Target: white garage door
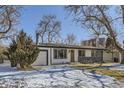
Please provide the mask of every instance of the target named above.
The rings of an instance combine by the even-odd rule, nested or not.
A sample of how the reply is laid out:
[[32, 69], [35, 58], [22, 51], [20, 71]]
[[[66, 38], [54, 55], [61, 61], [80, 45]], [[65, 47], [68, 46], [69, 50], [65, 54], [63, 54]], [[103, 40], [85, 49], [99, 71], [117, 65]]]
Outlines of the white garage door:
[[47, 57], [47, 51], [40, 51], [39, 56], [38, 55], [37, 60], [32, 64], [38, 66], [44, 65], [48, 65], [47, 60], [48, 60]]

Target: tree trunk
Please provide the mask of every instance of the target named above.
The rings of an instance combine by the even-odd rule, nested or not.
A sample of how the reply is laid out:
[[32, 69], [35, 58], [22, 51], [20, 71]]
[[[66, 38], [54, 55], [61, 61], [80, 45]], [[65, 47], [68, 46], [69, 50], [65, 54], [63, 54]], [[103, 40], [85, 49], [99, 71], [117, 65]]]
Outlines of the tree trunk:
[[26, 68], [25, 67], [24, 64], [20, 63], [21, 70], [22, 69]]
[[17, 63], [13, 61], [11, 63], [11, 67], [16, 67], [17, 65]]
[[17, 63], [17, 67], [16, 65], [17, 69], [20, 69], [21, 68], [19, 63]]

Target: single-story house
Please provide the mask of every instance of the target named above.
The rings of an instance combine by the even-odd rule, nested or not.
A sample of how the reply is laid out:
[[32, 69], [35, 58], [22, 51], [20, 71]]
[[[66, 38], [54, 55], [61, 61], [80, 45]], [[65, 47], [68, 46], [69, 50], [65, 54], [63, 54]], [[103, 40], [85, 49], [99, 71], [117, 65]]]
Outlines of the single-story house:
[[78, 62], [85, 63], [102, 62], [112, 61], [113, 59], [113, 57], [117, 59], [114, 61], [118, 61], [119, 62], [121, 57], [119, 52], [111, 53], [106, 52], [106, 49], [104, 48], [97, 47], [87, 46], [71, 45], [55, 44], [42, 44], [38, 45], [38, 46], [40, 50], [40, 51], [39, 55], [37, 59], [32, 65], [49, 65], [58, 64], [73, 63]]

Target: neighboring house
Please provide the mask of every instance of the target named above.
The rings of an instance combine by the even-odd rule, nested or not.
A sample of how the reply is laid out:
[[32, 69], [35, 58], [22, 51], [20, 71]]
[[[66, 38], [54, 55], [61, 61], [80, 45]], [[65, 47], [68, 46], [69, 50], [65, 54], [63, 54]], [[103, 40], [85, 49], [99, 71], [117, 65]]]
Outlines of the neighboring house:
[[81, 45], [84, 46], [88, 46], [101, 47], [105, 47], [106, 43], [105, 44], [106, 40], [105, 38], [100, 38], [96, 39], [98, 38], [92, 38], [94, 39], [85, 40], [81, 42]]
[[[101, 62], [106, 61], [111, 58], [109, 53], [107, 53], [105, 48], [102, 48], [90, 46], [86, 46], [72, 45], [55, 44], [54, 44], [40, 44], [42, 45], [38, 45], [38, 46], [40, 50], [40, 51], [39, 55], [37, 59], [33, 64], [34, 65], [47, 65], [58, 64], [73, 63], [79, 62], [84, 63], [88, 63]], [[118, 58], [119, 60], [119, 57]]]

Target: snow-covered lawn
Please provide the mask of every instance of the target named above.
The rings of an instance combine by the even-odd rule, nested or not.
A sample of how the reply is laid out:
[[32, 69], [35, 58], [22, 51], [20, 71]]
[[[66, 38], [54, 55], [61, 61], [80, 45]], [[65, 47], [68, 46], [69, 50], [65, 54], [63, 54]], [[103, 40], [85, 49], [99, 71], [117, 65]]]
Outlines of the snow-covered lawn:
[[35, 88], [44, 87], [61, 87], [59, 88], [65, 87], [63, 88], [70, 87], [75, 87], [73, 88], [82, 87], [90, 88], [97, 87], [116, 87], [123, 87], [120, 82], [113, 78], [108, 76], [96, 74], [96, 73], [92, 71], [90, 72], [86, 70], [80, 70], [72, 68], [62, 66], [52, 67], [46, 67], [46, 69], [29, 71], [17, 71], [16, 68], [12, 68], [7, 64], [0, 64], [0, 87], [24, 87], [28, 88], [28, 87], [32, 88], [37, 87]]

